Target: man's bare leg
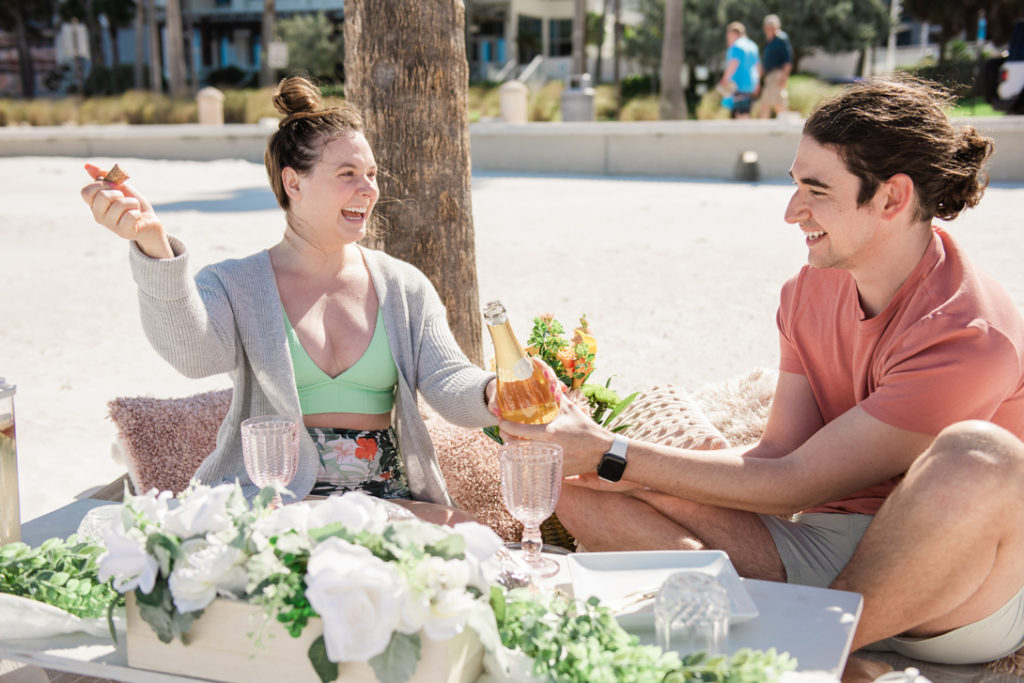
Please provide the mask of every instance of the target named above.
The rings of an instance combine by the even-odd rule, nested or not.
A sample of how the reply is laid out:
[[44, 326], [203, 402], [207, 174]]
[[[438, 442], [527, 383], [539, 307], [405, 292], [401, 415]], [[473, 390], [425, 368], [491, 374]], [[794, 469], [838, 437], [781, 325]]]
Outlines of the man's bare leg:
[[1024, 564], [1024, 500], [1020, 493], [1024, 484], [1024, 444], [1012, 434], [986, 422], [959, 423], [943, 431], [909, 470], [904, 480], [879, 511], [848, 564], [831, 586], [864, 594], [864, 610], [853, 643], [853, 649], [901, 633], [917, 636], [935, 635], [974, 622], [993, 613], [1019, 591], [1024, 580], [1020, 569]]
[[625, 494], [605, 492], [577, 486], [563, 486], [556, 512], [562, 524], [587, 550], [655, 550], [659, 549], [692, 550], [713, 548], [726, 551], [740, 575], [751, 578], [785, 581], [785, 571], [770, 534], [756, 514], [701, 505], [666, 494], [644, 490]]

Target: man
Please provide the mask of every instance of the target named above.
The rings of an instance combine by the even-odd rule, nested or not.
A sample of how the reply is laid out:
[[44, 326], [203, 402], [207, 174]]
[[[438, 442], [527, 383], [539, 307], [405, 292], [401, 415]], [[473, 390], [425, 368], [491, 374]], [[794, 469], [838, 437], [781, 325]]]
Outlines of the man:
[[733, 22], [728, 25], [726, 34], [728, 47], [726, 57], [726, 67], [719, 85], [724, 92], [731, 93], [732, 101], [732, 118], [743, 119], [749, 118], [752, 102], [760, 89], [759, 78], [759, 58], [757, 45], [747, 37], [744, 24], [740, 22]]
[[969, 127], [954, 129], [945, 114], [942, 94], [918, 82], [870, 80], [855, 85], [819, 107], [808, 119], [790, 171], [796, 187], [784, 216], [804, 233], [809, 263], [783, 287], [778, 315], [782, 367], [765, 432], [757, 445], [716, 451], [692, 451], [626, 440], [603, 429], [567, 400], [551, 424], [527, 426], [501, 421], [502, 430], [514, 436], [554, 441], [563, 445], [566, 480], [557, 511], [561, 523], [589, 550], [717, 548], [726, 551], [742, 576], [853, 590], [864, 595], [864, 611], [853, 640], [854, 649], [879, 641], [911, 657], [951, 664], [998, 659], [1024, 645], [1024, 442], [1024, 319], [1001, 287], [975, 269], [950, 235], [932, 225], [932, 218], [951, 219], [981, 199], [992, 142]]
[[767, 41], [763, 53], [763, 67], [764, 80], [759, 108], [759, 118], [769, 118], [774, 110], [777, 115], [787, 110], [787, 89], [789, 76], [792, 72], [793, 52], [788, 36], [782, 29], [779, 17], [773, 13], [764, 17], [763, 26]]

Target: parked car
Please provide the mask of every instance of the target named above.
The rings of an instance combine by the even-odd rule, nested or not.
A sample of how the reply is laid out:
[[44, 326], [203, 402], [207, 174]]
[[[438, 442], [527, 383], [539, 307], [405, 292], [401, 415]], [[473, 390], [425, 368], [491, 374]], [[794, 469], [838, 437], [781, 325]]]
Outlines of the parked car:
[[1024, 114], [1024, 19], [1014, 25], [1007, 51], [1002, 56], [988, 60], [985, 65], [984, 81], [986, 98], [995, 108], [1013, 114]]

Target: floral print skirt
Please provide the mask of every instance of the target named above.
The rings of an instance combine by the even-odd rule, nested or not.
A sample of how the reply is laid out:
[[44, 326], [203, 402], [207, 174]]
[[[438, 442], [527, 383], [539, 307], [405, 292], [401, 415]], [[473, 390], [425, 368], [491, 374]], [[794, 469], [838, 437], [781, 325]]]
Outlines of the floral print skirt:
[[411, 498], [403, 462], [398, 451], [396, 438], [392, 427], [385, 430], [364, 430], [308, 427], [307, 429], [317, 448], [320, 464], [317, 480], [311, 494], [321, 496], [358, 490], [377, 497], [386, 499]]

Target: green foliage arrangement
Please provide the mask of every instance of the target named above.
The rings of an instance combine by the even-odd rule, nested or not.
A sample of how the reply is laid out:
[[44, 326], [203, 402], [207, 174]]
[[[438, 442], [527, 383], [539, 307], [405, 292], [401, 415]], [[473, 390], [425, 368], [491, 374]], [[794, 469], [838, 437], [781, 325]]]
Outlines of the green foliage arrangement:
[[79, 540], [73, 535], [64, 540], [53, 537], [35, 549], [23, 543], [11, 543], [0, 548], [0, 592], [27, 598], [55, 606], [81, 618], [106, 618], [110, 603], [123, 603], [123, 598], [111, 587], [110, 581], [99, 581], [97, 558], [105, 549], [101, 546]]
[[777, 653], [774, 649], [765, 651], [741, 650], [730, 656], [709, 656], [704, 653], [694, 653], [681, 658], [674, 652], [664, 652], [658, 647], [641, 645], [636, 637], [623, 630], [609, 610], [592, 597], [585, 601], [558, 592], [547, 595], [537, 595], [526, 589], [516, 589], [506, 592], [494, 587], [491, 592], [491, 600], [503, 646], [523, 652], [533, 660], [533, 676], [557, 683], [682, 683], [689, 681], [724, 683], [768, 683], [778, 680], [783, 672], [795, 669], [797, 662], [786, 653]]

